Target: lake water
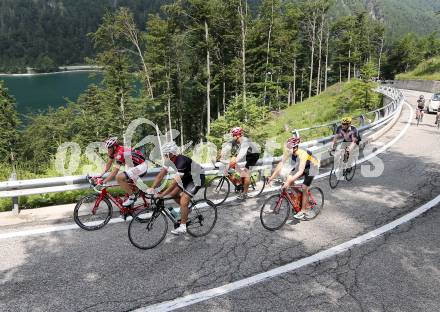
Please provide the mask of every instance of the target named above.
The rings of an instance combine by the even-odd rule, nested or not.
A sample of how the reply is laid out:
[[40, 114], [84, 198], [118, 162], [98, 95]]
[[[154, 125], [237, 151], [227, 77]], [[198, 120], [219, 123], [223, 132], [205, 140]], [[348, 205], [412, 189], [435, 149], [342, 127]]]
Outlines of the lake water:
[[11, 95], [15, 97], [17, 104], [17, 109], [20, 114], [26, 114], [41, 111], [46, 111], [50, 107], [56, 108], [66, 104], [65, 98], [75, 101], [80, 94], [84, 92], [90, 83], [98, 83], [101, 79], [99, 74], [94, 77], [89, 76], [97, 72], [83, 71], [78, 72], [71, 72], [44, 74], [40, 74], [29, 76], [0, 76], [0, 80], [3, 80]]

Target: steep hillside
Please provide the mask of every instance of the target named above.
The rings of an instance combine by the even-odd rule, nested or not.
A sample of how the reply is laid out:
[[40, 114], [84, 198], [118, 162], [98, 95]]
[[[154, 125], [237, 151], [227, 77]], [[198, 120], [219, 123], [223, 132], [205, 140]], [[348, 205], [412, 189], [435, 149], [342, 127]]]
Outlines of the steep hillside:
[[414, 32], [421, 35], [425, 35], [434, 31], [440, 30], [440, 17], [434, 13], [440, 11], [440, 1], [436, 0], [346, 0], [336, 0], [336, 4], [332, 9], [332, 14], [337, 17], [350, 14], [360, 10], [366, 10], [376, 19], [381, 21], [385, 24], [387, 36], [390, 40], [394, 40], [410, 32]]
[[421, 63], [412, 71], [406, 73], [402, 73], [396, 76], [396, 79], [403, 80], [435, 80], [440, 81], [440, 57], [437, 57], [430, 59]]

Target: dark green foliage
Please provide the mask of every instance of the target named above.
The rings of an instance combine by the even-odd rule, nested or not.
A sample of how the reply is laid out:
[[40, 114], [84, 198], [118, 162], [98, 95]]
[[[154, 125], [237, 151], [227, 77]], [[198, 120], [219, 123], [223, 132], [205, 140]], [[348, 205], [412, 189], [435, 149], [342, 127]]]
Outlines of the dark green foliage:
[[15, 99], [8, 94], [8, 90], [4, 85], [2, 81], [0, 81], [0, 162], [11, 164], [15, 161], [18, 148], [18, 128], [19, 122], [15, 105]]

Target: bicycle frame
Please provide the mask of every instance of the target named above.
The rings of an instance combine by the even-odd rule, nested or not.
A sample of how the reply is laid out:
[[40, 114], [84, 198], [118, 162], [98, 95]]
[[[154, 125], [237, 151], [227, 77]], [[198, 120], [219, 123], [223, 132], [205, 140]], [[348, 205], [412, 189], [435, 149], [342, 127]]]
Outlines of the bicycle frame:
[[95, 214], [100, 202], [105, 198], [107, 198], [118, 207], [121, 213], [124, 214], [134, 211], [140, 208], [146, 208], [150, 206], [150, 204], [142, 191], [140, 192], [140, 196], [142, 199], [143, 203], [136, 205], [132, 207], [124, 207], [122, 204], [122, 198], [118, 196], [114, 197], [112, 194], [107, 191], [107, 188], [104, 188], [99, 194], [98, 198], [95, 202], [95, 204], [93, 208], [92, 213]]
[[[285, 189], [281, 189], [280, 195], [275, 207], [274, 210], [278, 208], [282, 201], [282, 199], [287, 199], [291, 206], [293, 211], [296, 213], [300, 211], [301, 211], [302, 207], [298, 206], [303, 204], [302, 203], [302, 202], [298, 205], [296, 202], [292, 202], [292, 197], [296, 199], [299, 195], [301, 193], [302, 195], [302, 187], [300, 186], [290, 186], [289, 191]], [[314, 207], [315, 204], [316, 206], [316, 200], [314, 199], [312, 194], [308, 190], [308, 195], [309, 201], [312, 201]]]

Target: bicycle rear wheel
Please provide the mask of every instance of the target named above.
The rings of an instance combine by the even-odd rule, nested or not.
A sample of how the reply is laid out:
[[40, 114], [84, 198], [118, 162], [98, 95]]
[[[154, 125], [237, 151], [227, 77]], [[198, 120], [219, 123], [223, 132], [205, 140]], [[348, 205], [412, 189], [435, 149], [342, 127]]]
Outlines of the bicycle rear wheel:
[[208, 200], [217, 205], [219, 205], [223, 203], [227, 198], [230, 192], [230, 183], [228, 179], [224, 177], [220, 176], [217, 176], [208, 183], [205, 188], [204, 192], [204, 196], [205, 200]]
[[309, 214], [305, 217], [307, 221], [308, 220], [314, 219], [321, 211], [323, 207], [324, 203], [324, 194], [322, 190], [318, 187], [313, 187], [309, 189], [308, 194], [309, 197], [308, 200], [312, 214]]
[[206, 235], [212, 230], [215, 225], [217, 218], [217, 209], [215, 204], [208, 200], [199, 200], [194, 202], [193, 202], [189, 208], [189, 212], [187, 226], [187, 231], [191, 236], [198, 237]]
[[137, 213], [133, 218], [130, 223], [128, 229], [128, 236], [131, 243], [136, 247], [144, 250], [151, 249], [155, 247], [162, 242], [166, 235], [168, 228], [168, 223], [165, 215], [161, 211], [142, 210]]
[[266, 200], [261, 208], [260, 213], [260, 219], [262, 224], [265, 229], [272, 231], [276, 230], [282, 227], [286, 222], [289, 216], [291, 206], [288, 200], [278, 194], [276, 194], [271, 196]]
[[260, 170], [256, 171], [250, 172], [250, 183], [247, 196], [250, 198], [256, 197], [260, 195], [264, 189], [266, 183], [266, 179], [263, 174], [262, 170]]
[[108, 199], [104, 198], [98, 202], [99, 194], [92, 194], [83, 197], [79, 200], [74, 209], [74, 220], [77, 225], [81, 228], [88, 231], [98, 230], [105, 226], [110, 220], [112, 215], [112, 205]]

